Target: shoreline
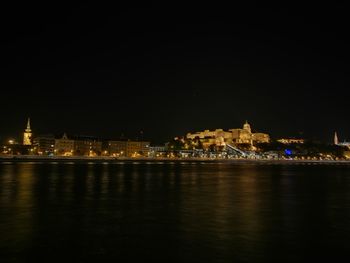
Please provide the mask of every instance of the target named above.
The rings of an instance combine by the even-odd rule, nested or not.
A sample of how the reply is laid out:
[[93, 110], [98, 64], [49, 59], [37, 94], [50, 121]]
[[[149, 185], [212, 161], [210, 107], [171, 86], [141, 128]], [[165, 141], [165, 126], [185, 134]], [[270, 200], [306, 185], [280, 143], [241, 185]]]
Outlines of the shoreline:
[[55, 162], [59, 162], [63, 163], [67, 162], [86, 163], [92, 162], [101, 163], [139, 162], [163, 162], [167, 163], [172, 162], [193, 162], [216, 163], [220, 162], [229, 163], [247, 163], [270, 164], [336, 164], [341, 164], [350, 165], [350, 160], [305, 160], [283, 159], [246, 159], [242, 158], [232, 159], [199, 158], [152, 158], [148, 157], [138, 158], [129, 158], [125, 157], [121, 158], [111, 157], [82, 157], [46, 156], [27, 156], [23, 155], [21, 156], [0, 156], [0, 164], [4, 162], [48, 162], [46, 163]]

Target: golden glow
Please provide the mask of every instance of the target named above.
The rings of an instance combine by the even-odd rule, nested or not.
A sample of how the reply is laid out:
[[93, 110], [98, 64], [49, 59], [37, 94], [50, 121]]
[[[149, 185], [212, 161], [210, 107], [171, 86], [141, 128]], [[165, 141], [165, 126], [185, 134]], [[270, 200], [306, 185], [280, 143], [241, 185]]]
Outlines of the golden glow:
[[222, 129], [217, 129], [213, 131], [207, 130], [201, 132], [191, 133], [186, 134], [186, 138], [191, 140], [195, 140], [199, 139], [205, 149], [208, 149], [211, 145], [215, 145], [219, 147], [223, 147], [227, 144], [250, 144], [253, 148], [253, 143], [270, 143], [270, 136], [265, 133], [253, 133], [250, 125], [247, 121], [243, 126], [243, 129], [237, 128], [239, 129], [232, 129], [225, 131]]
[[287, 138], [283, 138], [278, 140], [277, 141], [283, 144], [304, 144], [305, 140], [303, 139], [299, 139]]
[[32, 145], [32, 132], [30, 126], [30, 119], [28, 118], [27, 124], [27, 128], [26, 128], [24, 133], [23, 136], [23, 145]]

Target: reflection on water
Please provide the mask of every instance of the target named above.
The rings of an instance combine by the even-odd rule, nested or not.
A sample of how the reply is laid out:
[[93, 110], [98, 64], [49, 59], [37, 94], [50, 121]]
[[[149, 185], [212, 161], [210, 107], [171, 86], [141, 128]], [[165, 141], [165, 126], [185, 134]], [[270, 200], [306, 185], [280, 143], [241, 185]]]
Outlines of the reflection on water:
[[118, 164], [98, 163], [77, 164], [71, 163], [0, 163], [0, 262], [18, 262], [35, 261], [48, 257], [50, 262], [69, 261], [97, 261], [117, 260], [124, 262], [142, 262], [147, 259], [157, 262], [294, 262], [303, 260], [340, 259], [349, 250], [350, 226], [350, 166], [304, 165], [259, 165], [251, 164], [164, 162], [127, 162]]

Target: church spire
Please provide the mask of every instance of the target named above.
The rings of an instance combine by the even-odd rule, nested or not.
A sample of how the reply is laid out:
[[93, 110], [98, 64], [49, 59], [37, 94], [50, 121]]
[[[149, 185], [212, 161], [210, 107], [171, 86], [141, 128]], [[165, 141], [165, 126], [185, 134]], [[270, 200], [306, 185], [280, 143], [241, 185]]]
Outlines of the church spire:
[[336, 145], [340, 144], [339, 143], [337, 132], [335, 132], [334, 139], [334, 144]]
[[30, 118], [28, 118], [27, 122], [27, 126], [24, 132], [23, 137], [23, 145], [32, 145], [32, 133], [30, 125]]
[[30, 122], [30, 118], [28, 118], [27, 122], [27, 126], [26, 131], [30, 132], [31, 131]]

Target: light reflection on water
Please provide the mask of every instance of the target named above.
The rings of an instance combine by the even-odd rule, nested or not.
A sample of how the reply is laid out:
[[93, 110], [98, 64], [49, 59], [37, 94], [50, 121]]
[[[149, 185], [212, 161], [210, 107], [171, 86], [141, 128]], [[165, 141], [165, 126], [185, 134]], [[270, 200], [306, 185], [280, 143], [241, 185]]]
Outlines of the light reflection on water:
[[105, 163], [70, 163], [0, 163], [0, 256], [3, 261], [22, 262], [28, 260], [34, 261], [46, 256], [57, 262], [70, 258], [80, 261], [100, 261], [115, 260], [138, 262], [147, 259], [158, 262], [279, 262], [283, 261], [292, 262], [308, 259], [332, 259], [343, 256], [349, 248], [350, 228], [350, 167], [326, 165], [272, 165], [178, 162], [124, 162], [111, 164]]

